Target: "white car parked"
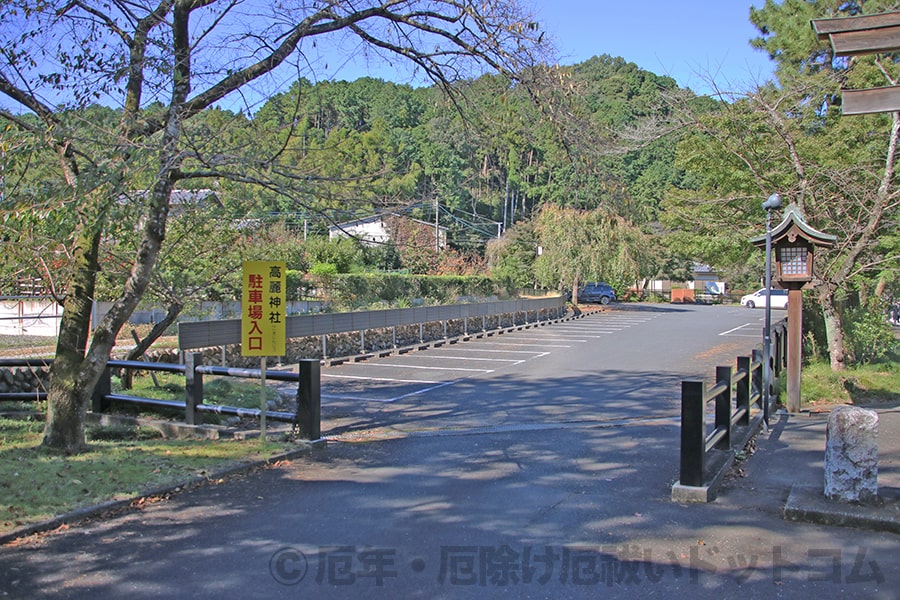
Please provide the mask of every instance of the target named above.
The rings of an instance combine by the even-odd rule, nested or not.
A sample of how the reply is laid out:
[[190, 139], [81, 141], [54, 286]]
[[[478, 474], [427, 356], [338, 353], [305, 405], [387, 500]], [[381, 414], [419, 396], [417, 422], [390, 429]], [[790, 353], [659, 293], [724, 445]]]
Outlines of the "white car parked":
[[[746, 295], [741, 298], [740, 304], [749, 308], [754, 308], [759, 307], [764, 308], [766, 305], [766, 289], [764, 288], [750, 294]], [[781, 309], [786, 309], [788, 304], [788, 290], [771, 288], [771, 296], [772, 308]]]

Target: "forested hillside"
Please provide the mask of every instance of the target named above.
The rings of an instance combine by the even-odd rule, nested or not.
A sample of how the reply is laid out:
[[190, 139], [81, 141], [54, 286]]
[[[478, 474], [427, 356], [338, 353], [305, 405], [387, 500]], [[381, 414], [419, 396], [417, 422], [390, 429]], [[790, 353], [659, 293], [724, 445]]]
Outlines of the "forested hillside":
[[[203, 218], [171, 223], [176, 243], [166, 246], [157, 270], [168, 284], [163, 296], [178, 297], [185, 286], [215, 297], [232, 286], [216, 284], [240, 257], [233, 256], [228, 266], [222, 265], [228, 250], [244, 246], [243, 255], [261, 252], [245, 248], [273, 236], [297, 240], [326, 235], [327, 226], [391, 210], [450, 228], [450, 253], [422, 258], [427, 248], [400, 247], [345, 260], [345, 267], [353, 262], [424, 272], [488, 273], [492, 265], [504, 283], [518, 286], [571, 284], [538, 275], [532, 268], [539, 243], [532, 232], [533, 218], [546, 206], [582, 211], [601, 210], [608, 222], [650, 233], [666, 189], [684, 186], [684, 172], [675, 166], [676, 132], [642, 131], [642, 124], [676, 119], [669, 94], [679, 92], [673, 80], [642, 70], [625, 60], [604, 55], [571, 67], [542, 68], [536, 79], [543, 82], [528, 89], [499, 74], [453, 83], [459, 94], [451, 97], [438, 87], [419, 88], [368, 78], [350, 82], [297, 80], [284, 92], [267, 99], [252, 115], [208, 107], [184, 127], [191, 151], [185, 159], [195, 173], [180, 182], [180, 189], [212, 189], [219, 204], [192, 208], [191, 215], [202, 208]], [[4, 260], [4, 288], [10, 293], [20, 278], [53, 279], [65, 271], [66, 258], [54, 255], [54, 240], [72, 224], [54, 220], [72, 218], [64, 212], [35, 212], [36, 221], [16, 235], [28, 244]], [[121, 195], [106, 243], [109, 264], [125, 263], [142, 206], [136, 197], [151, 184], [152, 170], [131, 173], [131, 189]], [[23, 168], [11, 191], [38, 206], [63, 182], [40, 165], [12, 160], [8, 176]], [[105, 121], [113, 130], [122, 113], [97, 105], [64, 113], [67, 124], [87, 142], [96, 136], [90, 130]], [[667, 255], [641, 253], [640, 262], [604, 275], [624, 287], [666, 268]], [[511, 276], [498, 239], [525, 241], [525, 259]], [[331, 258], [315, 256], [317, 247], [308, 245], [307, 252], [283, 250], [292, 268], [303, 271]], [[101, 296], [113, 295], [128, 273], [112, 268], [99, 280]], [[49, 257], [48, 263], [36, 264], [30, 258], [34, 250]], [[489, 240], [494, 247], [494, 266], [484, 259]], [[163, 107], [150, 105], [146, 112], [164, 115]], [[233, 231], [235, 222], [252, 240]], [[517, 225], [527, 233], [511, 235]], [[25, 152], [10, 157], [28, 160]], [[185, 276], [197, 270], [206, 276]]]
[[565, 124], [521, 88], [502, 76], [489, 75], [456, 84], [465, 87], [465, 105], [453, 105], [437, 88], [418, 88], [366, 78], [351, 82], [297, 82], [249, 116], [210, 111], [204, 120], [212, 142], [220, 136], [249, 136], [246, 160], [251, 164], [277, 164], [288, 184], [259, 193], [247, 184], [229, 186], [222, 196], [252, 197], [251, 214], [261, 217], [304, 218], [318, 223], [366, 215], [386, 209], [410, 210], [429, 219], [438, 205], [458, 247], [479, 250], [487, 236], [497, 236], [496, 222], [504, 229], [533, 215], [545, 204], [592, 209], [602, 205], [641, 224], [654, 219], [664, 190], [684, 180], [674, 165], [674, 145], [671, 139], [641, 140], [640, 147], [630, 148], [620, 133], [648, 117], [657, 118], [669, 110], [661, 94], [676, 87], [674, 81], [642, 70], [620, 58], [601, 56], [551, 74], [566, 85], [565, 94], [547, 89], [566, 105]]

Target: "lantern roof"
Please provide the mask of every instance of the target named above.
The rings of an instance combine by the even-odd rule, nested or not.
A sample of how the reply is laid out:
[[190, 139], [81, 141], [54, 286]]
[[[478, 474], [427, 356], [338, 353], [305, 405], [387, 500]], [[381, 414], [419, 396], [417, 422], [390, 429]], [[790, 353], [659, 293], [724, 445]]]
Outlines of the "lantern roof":
[[[776, 244], [786, 237], [791, 244], [799, 237], [816, 246], [831, 247], [838, 241], [835, 235], [829, 234], [816, 230], [807, 223], [800, 207], [792, 203], [786, 208], [783, 221], [771, 230], [773, 244]], [[764, 234], [750, 239], [751, 243], [760, 248], [765, 248], [767, 236]]]

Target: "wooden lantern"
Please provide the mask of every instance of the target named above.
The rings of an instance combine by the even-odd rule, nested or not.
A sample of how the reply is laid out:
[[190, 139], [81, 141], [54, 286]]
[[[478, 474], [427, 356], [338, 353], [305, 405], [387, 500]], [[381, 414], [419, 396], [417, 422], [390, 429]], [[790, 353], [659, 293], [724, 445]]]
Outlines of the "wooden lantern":
[[[836, 243], [836, 237], [819, 231], [809, 226], [799, 208], [792, 203], [785, 212], [783, 221], [771, 230], [771, 241], [775, 256], [775, 270], [777, 281], [782, 288], [788, 289], [787, 403], [789, 412], [798, 412], [800, 405], [800, 376], [802, 333], [802, 290], [813, 278], [814, 255], [816, 246], [831, 247]], [[751, 243], [762, 249], [766, 248], [767, 234], [751, 239]]]

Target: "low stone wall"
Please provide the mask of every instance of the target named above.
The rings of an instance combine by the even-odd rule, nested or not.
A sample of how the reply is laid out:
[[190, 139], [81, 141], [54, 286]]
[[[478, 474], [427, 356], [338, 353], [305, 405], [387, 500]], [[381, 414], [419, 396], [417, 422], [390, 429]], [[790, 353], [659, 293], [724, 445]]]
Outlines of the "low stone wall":
[[49, 367], [21, 367], [17, 368], [10, 368], [0, 369], [0, 393], [23, 393], [47, 391], [49, 387]]
[[[489, 331], [523, 325], [541, 320], [557, 319], [565, 316], [565, 307], [556, 310], [552, 309], [496, 315], [484, 318], [478, 317], [375, 329], [289, 339], [286, 344], [286, 356], [269, 358], [272, 367], [281, 362], [288, 364], [295, 363], [302, 359], [336, 359], [386, 351]], [[200, 349], [204, 364], [243, 368], [259, 368], [259, 357], [242, 357], [240, 344], [227, 345], [223, 350], [222, 346]], [[150, 355], [149, 360], [156, 360]]]

